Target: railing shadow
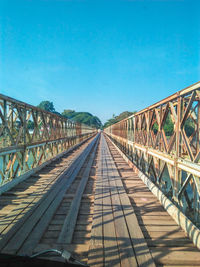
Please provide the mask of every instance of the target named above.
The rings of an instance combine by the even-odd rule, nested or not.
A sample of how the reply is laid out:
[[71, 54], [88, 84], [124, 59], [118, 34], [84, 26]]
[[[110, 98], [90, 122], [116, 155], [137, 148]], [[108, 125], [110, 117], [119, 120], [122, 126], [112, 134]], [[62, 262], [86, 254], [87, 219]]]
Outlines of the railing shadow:
[[[153, 254], [154, 260], [159, 266], [163, 264], [162, 259], [172, 253], [168, 246], [167, 242], [173, 240], [174, 244], [171, 242], [170, 246], [173, 246], [174, 251], [180, 251], [180, 257], [186, 251], [193, 251], [198, 252], [198, 250], [193, 246], [191, 241], [183, 233], [182, 229], [174, 222], [171, 226], [167, 231], [154, 231], [159, 233], [157, 236], [151, 233], [151, 231], [145, 225], [143, 219], [143, 215], [155, 215], [155, 220], [159, 218], [161, 212], [165, 215], [167, 215], [163, 217], [168, 217], [173, 220], [158, 201], [157, 199], [154, 201], [149, 201], [142, 203], [141, 202], [139, 206], [134, 200], [134, 193], [140, 193], [142, 198], [144, 193], [148, 192], [155, 198], [149, 189], [148, 189], [145, 184], [141, 191], [141, 187], [135, 185], [131, 186], [131, 192], [133, 195], [131, 202], [132, 206], [137, 217], [138, 223], [141, 227], [142, 224], [142, 231], [147, 242], [149, 241], [151, 243], [150, 250]], [[104, 266], [104, 263], [101, 262], [101, 257], [97, 255], [102, 251], [102, 248], [92, 248], [90, 251], [92, 255], [90, 260], [94, 262], [91, 266], [95, 266], [95, 264], [99, 264], [100, 266]], [[123, 257], [121, 259], [125, 258], [130, 257], [129, 252], [130, 248], [127, 244], [127, 239], [122, 237], [117, 238], [123, 248], [123, 253], [119, 256]], [[137, 251], [138, 255], [145, 255], [146, 252], [144, 246], [140, 245], [143, 239], [138, 239], [133, 241], [135, 242], [138, 250]], [[105, 248], [112, 253], [119, 253], [118, 248], [112, 245]], [[113, 205], [113, 210], [106, 210], [105, 207], [101, 207], [104, 211], [105, 209], [107, 214], [111, 213], [115, 210], [120, 210], [121, 207], [117, 205]], [[104, 236], [104, 240], [108, 240], [112, 243], [115, 239], [113, 236], [113, 238]], [[117, 262], [111, 260], [108, 264], [108, 266], [112, 266]], [[115, 220], [114, 219], [103, 221], [103, 225]], [[94, 218], [101, 216], [101, 212], [94, 214]], [[150, 264], [147, 260], [143, 266], [147, 266]], [[123, 207], [123, 209], [130, 209], [129, 205]], [[120, 171], [124, 171], [125, 168], [119, 167]], [[94, 238], [101, 240], [101, 236], [97, 237]], [[176, 265], [180, 260], [182, 259], [177, 259]], [[175, 264], [169, 260], [169, 264]], [[124, 215], [119, 216], [114, 218], [116, 219]], [[101, 226], [98, 224], [93, 227]], [[155, 207], [155, 202], [158, 204]], [[161, 244], [161, 247], [156, 245]], [[187, 247], [189, 243], [191, 246]], [[120, 189], [118, 193], [120, 195]], [[187, 259], [185, 263], [188, 263]], [[154, 249], [157, 247], [157, 250]], [[116, 193], [113, 194], [116, 195]], [[145, 193], [144, 196], [145, 199]]]
[[[29, 216], [27, 216], [32, 210], [36, 208], [38, 204], [42, 202], [42, 200], [46, 198], [50, 190], [52, 190], [59, 176], [63, 171], [62, 166], [65, 167], [66, 163], [65, 159], [69, 157], [77, 148], [73, 149], [75, 150], [69, 152], [62, 156], [62, 158], [56, 159], [51, 163], [36, 173], [32, 175], [24, 181], [17, 185], [12, 189], [2, 194], [0, 200], [0, 213], [1, 215], [1, 210], [6, 209], [9, 205], [13, 205], [13, 209], [5, 215], [1, 216], [0, 225], [0, 245], [4, 238], [13, 230], [11, 229], [18, 224], [22, 220], [28, 220]], [[61, 169], [57, 169], [61, 166]], [[44, 173], [46, 175], [44, 178]]]
[[[158, 241], [167, 241], [163, 243], [165, 243], [172, 239], [175, 243], [177, 247], [180, 247], [180, 249], [176, 248], [176, 251], [180, 251], [180, 256], [183, 251], [192, 251], [197, 249], [195, 248], [186, 246], [184, 249], [183, 245], [185, 241], [190, 241], [185, 237], [174, 237], [179, 233], [181, 229], [177, 224], [177, 229], [173, 230], [169, 230], [165, 233], [161, 231], [159, 236], [152, 239], [152, 235], [146, 227], [144, 223], [143, 224], [144, 226], [142, 230], [146, 240], [150, 240], [151, 244], [150, 251], [154, 249], [158, 243]], [[120, 243], [120, 261], [123, 261], [123, 259], [127, 259], [130, 257], [132, 249], [137, 246], [137, 256], [145, 255], [147, 251], [144, 246], [139, 244], [145, 240], [139, 238], [134, 240], [133, 248], [130, 245], [130, 239], [122, 237], [117, 237], [117, 242]], [[110, 241], [111, 245], [105, 248], [94, 248], [96, 247], [90, 249], [90, 254], [93, 256], [90, 256], [89, 261], [92, 262], [91, 266], [100, 265], [104, 266], [104, 263], [102, 263], [102, 255], [97, 255], [102, 253], [102, 249], [105, 249], [110, 256], [110, 257], [115, 256], [119, 254], [119, 247], [113, 246], [111, 241], [116, 241], [116, 237], [111, 237], [105, 236], [104, 232], [104, 241]], [[159, 247], [159, 251], [155, 254], [154, 259], [157, 264], [162, 264], [162, 258], [166, 256], [171, 253], [170, 249], [166, 249], [164, 245], [163, 247]], [[111, 205], [99, 204], [99, 208], [102, 208], [104, 212], [104, 216], [111, 214], [113, 214], [113, 211], [121, 210], [122, 209], [121, 205], [114, 205], [112, 210], [109, 209]], [[143, 221], [142, 216], [145, 213], [141, 210], [140, 212], [140, 207], [138, 207], [137, 216], [138, 221], [140, 221], [139, 225], [141, 226], [141, 221]], [[111, 222], [113, 222], [119, 218], [125, 215], [121, 215], [109, 220], [103, 221], [103, 227]], [[113, 266], [118, 263], [117, 259], [112, 259], [106, 262], [106, 266]], [[102, 216], [102, 211], [94, 213], [94, 220]], [[151, 208], [144, 212], [146, 213], [153, 211], [157, 212], [157, 208]], [[144, 203], [143, 205], [145, 208], [155, 202], [150, 202], [148, 203]], [[148, 266], [152, 262], [147, 260], [143, 266]], [[130, 210], [130, 206], [123, 206], [124, 211], [126, 209]], [[102, 236], [95, 236], [95, 239], [102, 240]], [[101, 226], [101, 224], [97, 224], [92, 227], [95, 228]], [[134, 211], [130, 211], [127, 215], [134, 213]], [[152, 246], [153, 242], [155, 242], [155, 246]], [[169, 216], [167, 213], [165, 217]], [[155, 219], [159, 217], [155, 216]], [[105, 208], [108, 207], [108, 209]]]

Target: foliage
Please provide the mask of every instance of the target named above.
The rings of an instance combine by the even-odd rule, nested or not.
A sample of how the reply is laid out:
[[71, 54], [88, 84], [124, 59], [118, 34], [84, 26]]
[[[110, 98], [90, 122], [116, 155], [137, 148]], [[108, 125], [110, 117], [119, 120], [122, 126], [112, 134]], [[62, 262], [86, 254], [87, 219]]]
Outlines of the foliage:
[[172, 136], [172, 135], [174, 131], [174, 124], [171, 118], [170, 114], [169, 113], [167, 117], [163, 128], [166, 136]]
[[[55, 110], [53, 102], [47, 101], [43, 101], [37, 106], [40, 108], [47, 111], [54, 113], [58, 115], [64, 116], [66, 118], [76, 122], [83, 123], [90, 126], [98, 128], [102, 128], [102, 124], [99, 118], [95, 116], [94, 117], [91, 113], [85, 112], [77, 112], [74, 110], [69, 109], [65, 109], [61, 114]], [[30, 126], [31, 128], [31, 125]]]
[[153, 125], [152, 129], [153, 129], [154, 134], [157, 134], [158, 130], [158, 125], [156, 121]]
[[54, 112], [52, 113], [56, 112], [54, 106], [53, 102], [47, 101], [44, 101], [40, 102], [40, 104], [36, 107], [38, 107], [44, 110], [51, 112]]
[[[174, 124], [169, 114], [168, 115], [168, 116], [166, 120], [163, 128], [166, 135], [168, 137], [172, 136], [172, 135], [174, 131]], [[193, 120], [191, 119], [193, 118], [188, 118], [185, 123], [184, 125], [184, 129], [186, 133], [187, 137], [189, 137], [194, 133], [195, 129], [195, 124]], [[154, 134], [157, 134], [158, 130], [158, 124], [156, 123], [154, 123], [153, 128]]]
[[106, 122], [103, 127], [104, 128], [105, 128], [122, 120], [134, 114], [135, 113], [137, 112], [135, 111], [133, 112], [125, 111], [121, 113], [117, 116], [116, 117], [113, 113], [113, 117]]
[[67, 109], [69, 110], [64, 110], [62, 113], [63, 116], [69, 119], [70, 119], [74, 116], [75, 116], [76, 113], [75, 110], [73, 110]]
[[[174, 124], [171, 118], [170, 114], [168, 114], [164, 124], [163, 129], [165, 133], [166, 136], [168, 137], [172, 136], [172, 135], [174, 131]], [[154, 132], [154, 134], [157, 134], [158, 130], [158, 126], [157, 122], [155, 122], [152, 128]]]
[[185, 123], [184, 128], [187, 136], [189, 137], [194, 133], [195, 129], [195, 124], [193, 120], [191, 119], [193, 118], [188, 118]]
[[123, 120], [124, 119], [134, 114], [135, 112], [136, 114], [136, 111], [132, 112], [126, 111], [121, 113], [117, 116], [116, 117], [117, 121]]
[[83, 123], [90, 126], [98, 128], [101, 128], [102, 126], [102, 124], [99, 118], [95, 116], [88, 112], [78, 112], [68, 109], [70, 110], [64, 110], [62, 113], [63, 116], [76, 122]]
[[61, 114], [55, 110], [53, 102], [47, 101], [43, 101], [36, 107], [38, 107], [46, 111], [51, 112], [57, 115], [61, 116]]
[[[40, 108], [47, 111], [54, 113], [58, 115], [61, 115], [73, 121], [86, 124], [87, 125], [98, 128], [102, 128], [102, 124], [99, 118], [95, 116], [88, 112], [77, 112], [74, 110], [69, 109], [65, 109], [61, 114], [55, 110], [53, 102], [48, 101], [46, 100], [47, 101], [43, 101], [37, 106]], [[113, 113], [113, 117], [108, 120], [103, 126], [103, 128], [105, 128], [122, 120], [136, 113], [136, 111], [132, 112], [128, 111], [125, 111], [116, 116]], [[170, 114], [168, 114], [163, 128], [166, 135], [167, 136], [172, 136], [172, 135], [174, 131], [174, 124], [171, 118]], [[195, 126], [194, 121], [190, 118], [188, 118], [185, 123], [184, 128], [187, 136], [190, 137], [194, 131], [195, 130]], [[28, 129], [34, 129], [34, 122], [29, 120], [27, 124]], [[156, 121], [153, 126], [153, 130], [156, 135], [158, 131], [158, 125]], [[21, 125], [17, 125], [18, 128]], [[15, 122], [19, 124], [21, 123], [17, 122]]]
[[27, 122], [27, 128], [33, 130], [34, 128], [34, 122], [30, 120]]

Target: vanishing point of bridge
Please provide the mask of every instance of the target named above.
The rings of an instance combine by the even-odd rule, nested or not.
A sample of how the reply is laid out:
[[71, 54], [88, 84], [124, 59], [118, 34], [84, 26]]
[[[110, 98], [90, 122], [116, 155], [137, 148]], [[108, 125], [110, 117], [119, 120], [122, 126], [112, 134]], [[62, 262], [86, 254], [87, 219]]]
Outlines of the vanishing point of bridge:
[[[200, 128], [200, 83], [197, 83], [107, 128], [102, 132], [82, 124], [75, 123], [62, 117], [0, 94], [0, 234], [0, 266], [69, 266], [73, 265], [96, 266], [200, 266], [200, 230], [199, 202], [200, 188], [200, 145], [199, 138]], [[171, 131], [165, 126], [171, 124]]]

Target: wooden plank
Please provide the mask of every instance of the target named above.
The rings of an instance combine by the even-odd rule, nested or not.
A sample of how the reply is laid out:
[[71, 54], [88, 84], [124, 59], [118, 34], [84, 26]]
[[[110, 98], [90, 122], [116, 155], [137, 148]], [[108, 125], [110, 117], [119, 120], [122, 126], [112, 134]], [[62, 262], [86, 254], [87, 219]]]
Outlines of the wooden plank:
[[147, 243], [150, 248], [153, 247], [184, 247], [194, 247], [193, 243], [188, 239], [184, 238], [180, 239], [182, 238], [166, 239], [162, 239], [163, 238], [159, 239], [146, 239]]
[[115, 229], [114, 220], [110, 195], [110, 190], [108, 180], [108, 175], [107, 170], [108, 166], [106, 164], [107, 151], [104, 138], [103, 139], [104, 143], [103, 149], [104, 147], [103, 168], [103, 228], [104, 248], [104, 262], [106, 266], [120, 266], [120, 260], [118, 247]]
[[83, 193], [84, 191], [89, 178], [91, 168], [95, 157], [96, 151], [98, 144], [98, 142], [96, 142], [94, 149], [92, 153], [85, 169], [83, 173], [82, 178], [77, 189], [75, 196], [72, 202], [68, 213], [65, 220], [61, 231], [58, 238], [57, 243], [64, 243], [68, 244], [71, 243], [76, 223], [79, 210]]
[[183, 233], [184, 233], [182, 229], [183, 228], [179, 228], [181, 227], [177, 225], [171, 225], [173, 226], [167, 225], [144, 225], [140, 226], [142, 230], [142, 231], [155, 232], [155, 231], [158, 232], [168, 232], [166, 231], [173, 232], [171, 231], [175, 232], [179, 232], [179, 231]]
[[45, 201], [41, 204], [36, 212], [32, 214], [32, 220], [26, 225], [27, 229], [22, 231], [18, 231], [18, 232], [15, 236], [13, 241], [18, 240], [17, 246], [14, 242], [9, 242], [7, 249], [12, 249], [19, 250], [18, 254], [32, 254], [34, 248], [37, 244], [42, 236], [43, 233], [47, 227], [54, 214], [56, 210], [60, 204], [67, 190], [75, 179], [86, 159], [98, 138], [97, 136], [83, 152], [77, 162], [73, 171], [67, 181], [63, 180], [62, 184], [59, 188], [59, 192], [55, 196], [51, 193], [46, 204]]
[[199, 266], [200, 264], [200, 254], [198, 250], [194, 251], [188, 250], [184, 247], [179, 251], [167, 249], [166, 247], [164, 248], [151, 248], [151, 252], [157, 264], [166, 264], [177, 265], [175, 264], [186, 266], [191, 265], [195, 266]]
[[152, 192], [159, 200], [163, 207], [166, 209], [168, 213], [177, 223], [179, 225], [183, 228], [186, 233], [197, 247], [200, 248], [200, 243], [198, 239], [200, 239], [200, 234], [199, 230], [182, 212], [164, 195], [155, 184], [150, 181], [147, 176], [146, 176], [138, 169], [135, 166], [117, 147], [113, 144], [115, 147], [124, 158], [127, 162], [138, 174], [138, 175], [141, 179], [148, 187]]
[[[76, 159], [66, 171], [60, 177], [46, 197], [44, 198], [38, 203], [34, 207], [28, 214], [29, 215], [25, 214], [26, 220], [26, 224], [22, 224], [25, 220], [20, 220], [18, 225], [14, 225], [14, 226], [0, 242], [0, 246], [1, 248], [5, 246], [3, 250], [4, 252], [8, 252], [12, 251], [12, 253], [16, 253], [20, 248], [24, 242], [24, 241], [28, 242], [27, 238], [30, 233], [32, 237], [35, 232], [35, 238], [29, 245], [30, 247], [29, 251], [31, 254], [36, 242], [41, 235], [41, 230], [45, 229], [53, 215], [67, 189], [74, 180], [84, 161], [84, 157], [88, 154], [93, 145], [96, 140], [96, 137], [81, 154], [78, 155]], [[22, 253], [23, 247], [21, 249], [21, 253], [26, 255], [26, 250]], [[78, 169], [76, 165], [78, 161], [79, 162]], [[39, 220], [36, 229], [34, 227]], [[41, 226], [40, 230], [39, 232], [37, 228]], [[19, 230], [16, 232], [16, 228]], [[8, 241], [10, 242], [6, 245]]]
[[[29, 214], [28, 210], [34, 206], [35, 209], [43, 200], [47, 191], [50, 190], [49, 186], [51, 186], [51, 183], [55, 182], [56, 178], [58, 181], [53, 185], [55, 186], [57, 182], [58, 184], [60, 179], [62, 179], [62, 174], [60, 171], [60, 177], [57, 178], [57, 176], [52, 179], [49, 184], [42, 186], [42, 192], [43, 198], [41, 198], [40, 194], [38, 197], [38, 193], [34, 194], [31, 196], [26, 197], [24, 201], [21, 200], [22, 203], [6, 217], [5, 216], [5, 221], [2, 220], [0, 226], [0, 232], [4, 234], [4, 237], [9, 231], [9, 236], [11, 237], [18, 228], [18, 225], [15, 223], [20, 220], [20, 224], [28, 218]], [[3, 194], [4, 199], [5, 198], [9, 196], [8, 195], [12, 194], [12, 191], [9, 191]], [[75, 157], [74, 161], [75, 160], [79, 157], [81, 153], [80, 153]], [[1, 244], [1, 240], [0, 243], [0, 248], [2, 247]], [[8, 199], [12, 198], [14, 197], [8, 197], [10, 198]], [[72, 163], [71, 166], [73, 166]], [[64, 172], [63, 175], [65, 174]]]
[[102, 138], [101, 136], [100, 143], [100, 154], [98, 160], [96, 179], [95, 197], [94, 202], [94, 211], [92, 223], [92, 227], [90, 244], [89, 248], [88, 261], [89, 266], [102, 266], [103, 262], [104, 262], [103, 243], [103, 215], [102, 217], [103, 210], [102, 206], [103, 204], [102, 187], [103, 189], [102, 176], [102, 151], [101, 147], [102, 143]]
[[123, 185], [119, 175], [118, 171], [115, 166], [114, 161], [112, 162], [113, 168], [114, 170], [115, 168], [115, 180], [123, 210], [127, 225], [134, 249], [136, 255], [137, 261], [139, 266], [150, 266], [155, 267], [155, 265], [152, 257], [147, 244], [144, 237], [137, 220], [137, 218], [132, 207], [129, 199], [127, 194], [126, 193]]
[[[60, 250], [65, 249], [70, 252], [73, 253], [80, 254], [84, 254], [88, 251], [89, 247], [89, 245], [87, 244], [56, 244], [55, 243], [54, 248]], [[40, 252], [44, 250], [52, 249], [52, 248], [51, 244], [41, 243], [37, 245], [34, 250], [34, 253]]]
[[91, 237], [91, 231], [81, 231], [75, 230], [74, 232], [74, 236], [73, 241], [73, 243], [76, 237], [78, 238], [78, 239], [82, 237], [82, 238], [86, 238], [84, 237], [89, 238]]
[[166, 226], [164, 225], [169, 226], [177, 226], [176, 222], [174, 221], [170, 218], [160, 219], [160, 217], [158, 216], [153, 216], [149, 219], [147, 218], [151, 216], [144, 216], [141, 218], [136, 218], [138, 219], [139, 225], [143, 225], [148, 226], [150, 225], [155, 226]]
[[[199, 255], [199, 251], [195, 248], [191, 241], [187, 238], [185, 234], [179, 226], [172, 219], [165, 210], [165, 213], [157, 212], [159, 210], [158, 206], [155, 201], [155, 197], [151, 198], [146, 198], [146, 193], [144, 193], [144, 186], [139, 185], [135, 184], [135, 186], [131, 185], [127, 185], [133, 192], [136, 187], [139, 195], [132, 194], [133, 201], [132, 205], [135, 207], [137, 204], [137, 210], [136, 215], [138, 216], [140, 225], [142, 225], [142, 229], [148, 245], [154, 257], [155, 257], [156, 265], [163, 265], [184, 266], [182, 265], [192, 266], [192, 262], [196, 266], [200, 266], [197, 259], [190, 261], [190, 252], [196, 253], [194, 255]], [[155, 212], [148, 212], [151, 208], [155, 208]], [[185, 257], [185, 252], [187, 255], [187, 260], [185, 261], [181, 259]], [[154, 201], [155, 205], [150, 201]], [[141, 209], [143, 205], [145, 208]], [[144, 202], [148, 201], [148, 203]]]
[[160, 238], [167, 239], [182, 238], [186, 237], [185, 233], [183, 232], [177, 231], [179, 232], [175, 231], [176, 232], [172, 231], [159, 232], [157, 231], [144, 231], [143, 233], [144, 237], [150, 239], [148, 238], [152, 239], [157, 238], [162, 239]]
[[[126, 223], [123, 212], [123, 208], [122, 208], [118, 192], [116, 186], [115, 179], [116, 181], [115, 173], [113, 172], [111, 164], [108, 164], [108, 169], [111, 171], [108, 174], [111, 196], [113, 213], [114, 215], [114, 221], [116, 234], [120, 257], [122, 267], [123, 266], [137, 266], [136, 256], [135, 255], [130, 238]], [[111, 160], [110, 157], [109, 160]]]

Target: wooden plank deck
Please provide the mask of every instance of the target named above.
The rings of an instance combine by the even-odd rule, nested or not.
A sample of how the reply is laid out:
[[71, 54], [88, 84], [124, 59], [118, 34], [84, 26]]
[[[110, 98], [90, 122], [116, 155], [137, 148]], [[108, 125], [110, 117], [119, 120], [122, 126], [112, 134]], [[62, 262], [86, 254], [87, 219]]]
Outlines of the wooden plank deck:
[[[90, 251], [95, 262], [90, 262], [90, 266], [96, 266], [97, 262], [101, 267], [103, 258], [105, 266], [155, 266], [144, 237], [140, 229], [132, 207], [128, 197], [124, 189], [119, 175], [109, 150], [104, 137], [102, 137], [101, 146], [101, 156], [99, 160], [102, 162], [102, 175], [98, 177], [101, 183], [102, 180], [102, 193], [100, 197], [103, 199], [101, 204], [103, 209], [102, 220], [102, 225], [100, 233], [96, 231], [96, 227], [99, 227], [99, 218], [96, 216], [93, 217], [93, 224], [91, 236], [92, 243], [90, 247]], [[98, 248], [92, 246], [93, 243], [98, 243], [100, 236], [103, 236], [103, 250], [101, 250], [102, 255], [99, 255]], [[95, 199], [94, 206], [99, 205], [99, 195]]]
[[[56, 161], [4, 194], [0, 198], [0, 252], [15, 255], [29, 255], [47, 249], [64, 249], [72, 252], [75, 257], [90, 266], [200, 266], [200, 255], [199, 251], [186, 236], [183, 231], [167, 213], [156, 198], [127, 164], [111, 142], [101, 134], [101, 139], [95, 138], [85, 143], [68, 155]], [[50, 259], [62, 262], [62, 258], [53, 255]]]
[[200, 252], [193, 244], [186, 235], [184, 231], [179, 227], [173, 219], [162, 206], [158, 200], [145, 185], [141, 179], [137, 176], [118, 152], [115, 147], [107, 137], [107, 142], [124, 187], [134, 209], [140, 228], [142, 231], [150, 251], [157, 266], [200, 266]]

